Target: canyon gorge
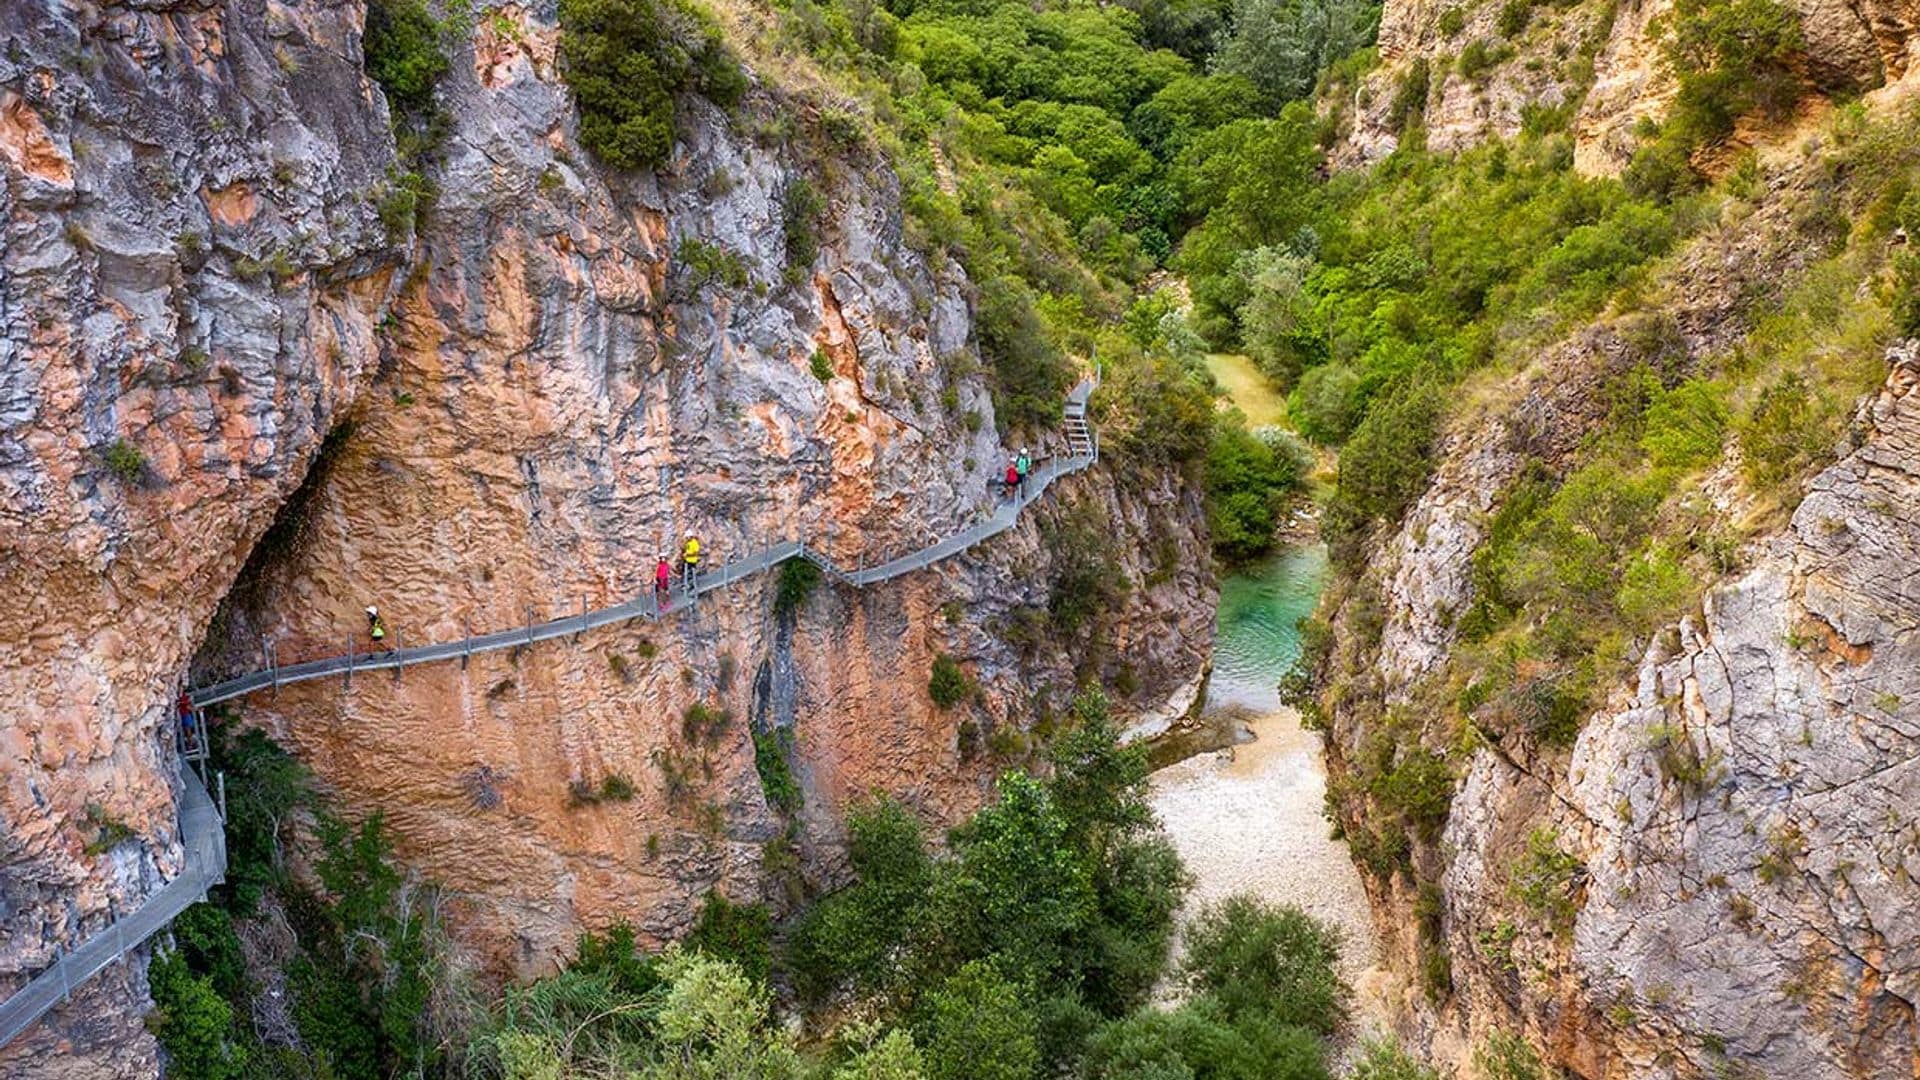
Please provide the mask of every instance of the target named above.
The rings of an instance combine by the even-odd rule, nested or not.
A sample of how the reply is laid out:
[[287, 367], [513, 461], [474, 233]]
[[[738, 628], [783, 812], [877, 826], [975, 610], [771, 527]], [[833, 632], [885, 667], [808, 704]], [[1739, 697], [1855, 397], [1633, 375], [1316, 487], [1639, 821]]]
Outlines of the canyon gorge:
[[[316, 917], [291, 886], [344, 897], [336, 822], [373, 823], [395, 892], [478, 999], [562, 975], [612, 926], [648, 952], [703, 932], [715, 896], [762, 912], [781, 958], [757, 976], [809, 1053], [896, 1016], [936, 1050], [938, 994], [853, 984], [812, 1002], [803, 955], [831, 900], [867, 887], [886, 807], [921, 823], [934, 861], [964, 867], [1031, 775], [1066, 805], [1087, 730], [1230, 742], [1163, 770], [1081, 846], [1123, 854], [1158, 813], [1168, 854], [1113, 857], [1165, 886], [1147, 903], [1097, 865], [1088, 890], [1169, 921], [1174, 948], [1073, 929], [1104, 961], [1022, 984], [1034, 1062], [1005, 1076], [1897, 1077], [1920, 1068], [1914, 742], [1920, 707], [1920, 150], [1912, 5], [1760, 0], [1053, 4], [322, 3], [317, 0], [0, 0], [0, 687], [0, 995], [19, 989], [183, 873], [180, 695], [258, 669], [509, 630], [630, 601], [696, 536], [709, 572], [789, 540], [847, 567], [876, 565], [965, 531], [1006, 505], [1009, 462], [1073, 454], [1059, 421], [1067, 387], [1091, 380], [1099, 460], [1050, 484], [1001, 535], [897, 579], [857, 589], [797, 559], [646, 619], [445, 661], [266, 688], [208, 709], [219, 761], [254, 731], [285, 751], [307, 801], [272, 821], [274, 881], [233, 917], [250, 987], [230, 1023], [269, 1049], [319, 1045], [299, 955]], [[1182, 998], [1232, 1000], [1180, 963], [1230, 892], [1298, 906], [1344, 933], [1348, 1004], [1291, 1025], [1329, 1040], [1328, 1065], [1149, 1065], [1126, 1057], [1128, 1023]], [[200, 940], [187, 930], [130, 950], [0, 1051], [0, 1077], [187, 1076], [153, 972]], [[588, 30], [643, 43], [612, 79], [588, 69]], [[965, 986], [962, 945], [891, 949]], [[436, 1062], [383, 1074], [439, 1075], [465, 1052], [443, 1031]], [[1415, 1073], [1367, 1072], [1366, 1055], [1390, 1043]], [[419, 1014], [484, 1013], [438, 987]], [[1207, 352], [1274, 400], [1207, 375]], [[601, 1075], [513, 1070], [503, 1050], [472, 1075]], [[308, 1075], [260, 1052], [243, 1075]]]

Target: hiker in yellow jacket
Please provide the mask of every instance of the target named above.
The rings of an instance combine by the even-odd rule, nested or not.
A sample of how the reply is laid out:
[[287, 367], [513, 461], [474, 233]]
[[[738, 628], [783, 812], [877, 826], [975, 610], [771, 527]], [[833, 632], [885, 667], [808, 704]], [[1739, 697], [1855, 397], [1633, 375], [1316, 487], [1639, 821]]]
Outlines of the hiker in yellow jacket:
[[689, 533], [686, 538], [681, 557], [683, 577], [690, 589], [698, 569], [702, 553], [701, 544], [695, 535]]

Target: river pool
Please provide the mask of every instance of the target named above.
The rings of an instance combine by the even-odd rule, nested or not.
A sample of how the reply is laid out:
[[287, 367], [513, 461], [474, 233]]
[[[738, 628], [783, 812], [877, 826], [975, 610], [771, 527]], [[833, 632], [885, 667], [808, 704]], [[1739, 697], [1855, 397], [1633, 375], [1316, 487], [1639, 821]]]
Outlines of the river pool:
[[1287, 550], [1238, 570], [1222, 581], [1214, 668], [1205, 709], [1217, 716], [1228, 713], [1245, 740], [1221, 750], [1200, 753], [1158, 770], [1152, 776], [1152, 802], [1170, 838], [1197, 880], [1182, 913], [1182, 921], [1199, 907], [1238, 893], [1249, 893], [1273, 903], [1293, 905], [1339, 928], [1344, 939], [1340, 972], [1357, 990], [1353, 1004], [1358, 1028], [1375, 1027], [1380, 1013], [1378, 951], [1361, 881], [1344, 843], [1332, 839], [1323, 812], [1326, 782], [1318, 736], [1301, 728], [1296, 713], [1279, 702], [1276, 685], [1300, 655], [1297, 620], [1312, 610], [1326, 581], [1325, 548], [1316, 545]]

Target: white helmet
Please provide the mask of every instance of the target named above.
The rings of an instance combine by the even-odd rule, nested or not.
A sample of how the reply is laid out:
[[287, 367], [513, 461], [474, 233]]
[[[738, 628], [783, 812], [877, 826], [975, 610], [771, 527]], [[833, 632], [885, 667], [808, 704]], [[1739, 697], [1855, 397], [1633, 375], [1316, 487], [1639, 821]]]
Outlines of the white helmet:
[[369, 605], [366, 609], [366, 614], [370, 617], [376, 617], [378, 613], [376, 606]]

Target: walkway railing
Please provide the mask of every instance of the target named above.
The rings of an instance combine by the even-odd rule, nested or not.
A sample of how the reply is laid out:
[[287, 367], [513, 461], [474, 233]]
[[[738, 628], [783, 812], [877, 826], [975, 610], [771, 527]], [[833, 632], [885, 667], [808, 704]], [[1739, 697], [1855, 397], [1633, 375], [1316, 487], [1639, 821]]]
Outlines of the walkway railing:
[[180, 831], [187, 862], [181, 873], [146, 898], [142, 906], [132, 913], [117, 919], [60, 957], [0, 1004], [0, 1047], [15, 1039], [51, 1008], [69, 999], [72, 990], [167, 926], [170, 921], [189, 906], [205, 898], [210, 887], [223, 882], [227, 864], [223, 824], [218, 811], [199, 777], [190, 769], [182, 768], [179, 773], [182, 789], [180, 803]]
[[189, 691], [195, 709], [267, 689], [337, 675], [350, 683], [354, 673], [398, 669], [418, 664], [468, 658], [474, 654], [520, 647], [635, 619], [656, 621], [672, 612], [676, 603], [686, 604], [794, 558], [805, 558], [842, 583], [858, 587], [880, 583], [942, 561], [1014, 526], [1022, 509], [1040, 496], [1055, 480], [1086, 468], [1098, 460], [1098, 442], [1086, 420], [1087, 403], [1098, 382], [1098, 370], [1071, 390], [1065, 408], [1070, 453], [1040, 463], [1028, 478], [1028, 490], [999, 505], [991, 515], [958, 533], [891, 560], [849, 568], [835, 564], [827, 553], [800, 540], [786, 540], [693, 576], [692, 582], [672, 591], [664, 608], [651, 592], [619, 604], [477, 636], [365, 654], [349, 653], [285, 666], [275, 665]]

